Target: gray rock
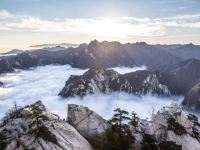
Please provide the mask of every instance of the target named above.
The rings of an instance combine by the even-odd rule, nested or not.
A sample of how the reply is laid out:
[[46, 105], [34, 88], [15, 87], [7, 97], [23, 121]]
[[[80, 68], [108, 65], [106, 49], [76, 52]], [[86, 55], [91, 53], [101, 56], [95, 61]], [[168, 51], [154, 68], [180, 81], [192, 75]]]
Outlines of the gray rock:
[[[153, 115], [151, 124], [150, 125], [146, 127], [146, 129], [145, 133], [148, 134], [152, 135], [158, 143], [164, 141], [172, 141], [179, 145], [181, 145], [183, 150], [199, 150], [200, 146], [200, 137], [196, 136], [200, 133], [200, 126], [192, 120], [191, 120], [187, 114], [182, 111], [181, 107], [176, 104], [173, 104], [169, 107], [163, 107], [160, 111], [159, 109], [158, 113]], [[169, 128], [169, 124], [168, 119], [172, 117], [173, 119], [174, 117], [175, 122], [181, 126], [185, 129], [185, 132], [181, 134], [177, 134], [175, 130], [177, 129], [175, 128], [173, 129]], [[197, 134], [195, 135], [194, 136], [194, 132], [197, 132]]]
[[[14, 115], [15, 112], [13, 112], [5, 118], [3, 120], [0, 127], [0, 133], [6, 137], [3, 141], [1, 138], [0, 147], [3, 146], [3, 143], [7, 143], [4, 146], [5, 150], [20, 150], [25, 149], [48, 150], [83, 150], [81, 149], [88, 150], [92, 150], [91, 146], [86, 139], [85, 139], [70, 125], [66, 121], [60, 120], [58, 116], [48, 111], [40, 101], [32, 105], [21, 108], [19, 110], [18, 116]], [[35, 133], [39, 131], [36, 131], [37, 127], [35, 121], [37, 120], [33, 117], [34, 115], [34, 108], [41, 110], [41, 114], [43, 119], [40, 118], [41, 125], [50, 132], [45, 132], [41, 129], [44, 137], [39, 136]], [[49, 139], [50, 136], [50, 141]]]
[[68, 119], [67, 119], [69, 123], [70, 124], [83, 136], [88, 139], [92, 139], [97, 135], [103, 132], [110, 127], [110, 126], [107, 121], [100, 116], [96, 113], [89, 109], [89, 108], [72, 104], [69, 104], [68, 107]]

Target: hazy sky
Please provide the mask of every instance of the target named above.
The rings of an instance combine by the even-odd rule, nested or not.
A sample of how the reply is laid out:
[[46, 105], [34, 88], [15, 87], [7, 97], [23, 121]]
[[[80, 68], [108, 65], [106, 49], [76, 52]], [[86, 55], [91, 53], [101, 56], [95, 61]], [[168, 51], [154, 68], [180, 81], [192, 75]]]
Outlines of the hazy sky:
[[0, 0], [0, 51], [16, 48], [26, 48], [31, 45], [47, 43], [63, 43], [61, 42], [77, 43], [88, 42], [93, 39], [104, 40], [117, 40], [123, 42], [131, 42], [144, 41], [150, 43], [189, 43], [200, 44], [200, 0]]

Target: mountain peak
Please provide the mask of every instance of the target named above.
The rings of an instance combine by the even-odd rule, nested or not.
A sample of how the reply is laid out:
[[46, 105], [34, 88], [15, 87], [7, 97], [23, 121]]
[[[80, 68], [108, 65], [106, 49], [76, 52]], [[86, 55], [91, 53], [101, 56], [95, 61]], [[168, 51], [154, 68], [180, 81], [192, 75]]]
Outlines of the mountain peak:
[[95, 39], [93, 40], [88, 44], [90, 45], [95, 44], [96, 45], [100, 42]]
[[143, 46], [147, 46], [148, 44], [145, 42], [136, 42], [135, 45]]

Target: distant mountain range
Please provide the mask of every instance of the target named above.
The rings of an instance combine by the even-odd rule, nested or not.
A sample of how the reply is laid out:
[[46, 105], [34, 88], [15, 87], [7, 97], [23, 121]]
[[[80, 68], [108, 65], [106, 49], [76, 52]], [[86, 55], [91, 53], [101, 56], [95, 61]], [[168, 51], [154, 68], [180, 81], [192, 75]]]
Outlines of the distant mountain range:
[[23, 50], [15, 49], [12, 50], [8, 52], [2, 54], [19, 54], [25, 52]]
[[32, 45], [29, 47], [36, 48], [44, 48], [55, 47], [59, 46], [68, 47], [78, 47], [79, 45], [80, 44], [68, 43], [60, 43], [56, 44], [54, 43], [50, 43], [48, 44], [44, 44], [36, 45]]
[[[73, 48], [73, 47], [66, 48], [61, 46], [56, 47], [39, 49], [31, 51], [24, 51], [14, 50], [8, 54], [15, 53], [15, 55], [12, 55], [0, 57], [0, 74], [14, 71], [15, 68], [22, 69], [27, 69], [31, 67], [41, 66], [45, 65], [54, 64], [58, 64], [62, 65], [67, 64], [71, 65], [72, 67], [83, 68], [87, 68], [98, 67], [107, 68], [119, 66], [135, 66], [146, 65], [149, 71], [159, 71], [159, 75], [161, 74], [163, 78], [159, 78], [158, 74], [156, 74], [158, 78], [159, 84], [167, 86], [170, 91], [170, 93], [180, 95], [187, 95], [183, 103], [185, 105], [195, 110], [200, 110], [200, 103], [198, 99], [192, 100], [197, 95], [199, 95], [197, 86], [200, 82], [200, 46], [191, 44], [183, 45], [150, 45], [144, 42], [131, 44], [130, 43], [124, 44], [117, 42], [109, 42], [105, 41], [101, 42], [95, 40], [87, 44], [81, 44], [77, 47]], [[150, 72], [144, 74], [150, 75], [152, 73]], [[73, 78], [74, 83], [78, 82]], [[126, 75], [122, 78], [128, 78]], [[106, 83], [105, 86], [111, 86]], [[129, 82], [133, 82], [131, 78]], [[137, 89], [133, 92], [136, 93]], [[120, 80], [122, 77], [120, 75]], [[149, 90], [147, 86], [147, 91]], [[114, 83], [111, 84], [115, 84], [118, 82]]]
[[73, 67], [83, 68], [87, 68], [97, 66], [107, 67], [122, 66], [145, 65], [149, 67], [149, 68], [170, 63], [174, 63], [178, 62], [182, 60], [181, 58], [163, 50], [159, 49], [155, 46], [149, 45], [145, 43], [126, 44], [122, 44], [118, 42], [109, 42], [105, 41], [101, 42], [95, 40], [87, 44], [82, 44], [75, 48], [71, 47], [67, 48], [58, 46], [60, 47], [39, 49], [32, 51], [27, 51], [16, 56], [3, 57], [2, 59], [7, 60], [12, 67], [17, 68], [21, 68], [21, 69], [40, 65], [55, 64], [69, 64]]
[[15, 49], [12, 50], [4, 53], [0, 53], [0, 57], [7, 56], [15, 55], [20, 54], [24, 52], [23, 50]]

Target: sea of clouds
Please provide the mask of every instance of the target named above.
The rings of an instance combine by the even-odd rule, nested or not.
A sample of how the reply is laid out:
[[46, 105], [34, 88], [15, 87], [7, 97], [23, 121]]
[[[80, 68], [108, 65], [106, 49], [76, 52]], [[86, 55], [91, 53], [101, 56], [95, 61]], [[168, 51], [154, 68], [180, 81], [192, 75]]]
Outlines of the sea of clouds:
[[[87, 96], [82, 99], [78, 97], [64, 99], [57, 95], [64, 86], [65, 82], [69, 77], [71, 75], [81, 75], [88, 69], [84, 70], [73, 68], [68, 65], [58, 66], [60, 65], [48, 65], [50, 66], [45, 66], [33, 68], [29, 70], [18, 70], [14, 73], [10, 73], [0, 76], [0, 80], [5, 84], [3, 87], [0, 87], [0, 118], [4, 116], [8, 109], [12, 108], [15, 100], [19, 106], [24, 106], [33, 103], [41, 99], [43, 103], [48, 109], [57, 114], [62, 118], [66, 118], [67, 114], [66, 112], [67, 104], [77, 104], [81, 105], [86, 106], [93, 110], [108, 120], [112, 115], [114, 109], [119, 107], [126, 110], [130, 112], [133, 111], [137, 112], [141, 118], [149, 118], [153, 110], [157, 111], [159, 109], [164, 106], [168, 106], [172, 103], [176, 102], [180, 104], [183, 98], [184, 97], [173, 97], [165, 98], [149, 96], [137, 96], [121, 92], [119, 94], [118, 92], [107, 94], [103, 94], [99, 93], [92, 95]], [[112, 68], [122, 74], [125, 73], [146, 69], [146, 66], [140, 67], [134, 67], [130, 68], [124, 67], [120, 67]]]

